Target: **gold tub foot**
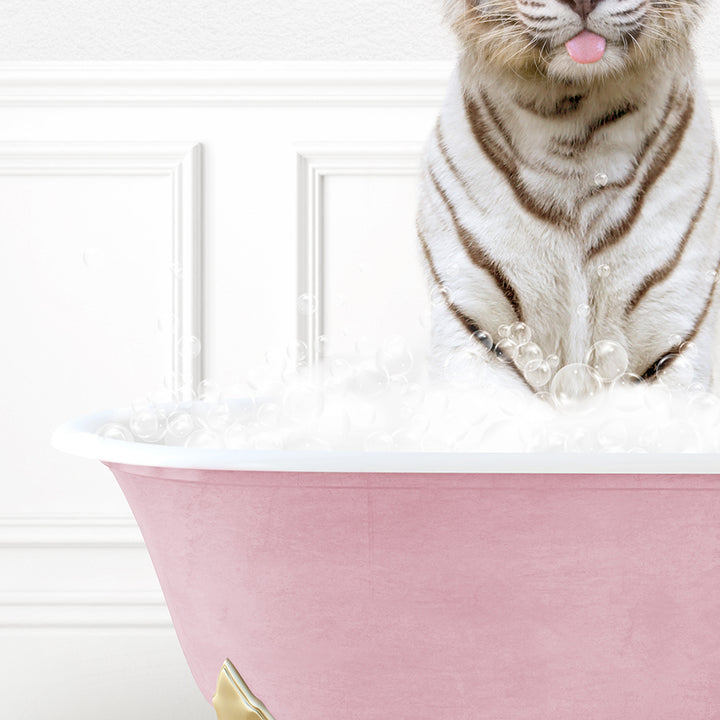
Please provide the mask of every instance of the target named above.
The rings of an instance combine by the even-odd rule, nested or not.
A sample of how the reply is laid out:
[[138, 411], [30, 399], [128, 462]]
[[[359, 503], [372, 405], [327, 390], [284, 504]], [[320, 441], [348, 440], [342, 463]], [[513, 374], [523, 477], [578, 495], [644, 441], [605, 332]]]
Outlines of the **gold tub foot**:
[[226, 659], [218, 678], [216, 693], [213, 697], [212, 703], [216, 711], [218, 720], [274, 720], [272, 716], [261, 701], [255, 697], [230, 661]]

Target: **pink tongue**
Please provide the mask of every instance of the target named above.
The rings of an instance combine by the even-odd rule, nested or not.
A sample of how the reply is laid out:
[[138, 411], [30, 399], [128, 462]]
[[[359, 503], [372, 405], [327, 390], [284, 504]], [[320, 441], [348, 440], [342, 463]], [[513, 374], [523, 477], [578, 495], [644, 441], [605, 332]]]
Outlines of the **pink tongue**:
[[606, 46], [606, 42], [605, 38], [589, 31], [585, 30], [564, 44], [570, 56], [575, 62], [585, 64], [594, 63], [598, 61], [603, 57]]

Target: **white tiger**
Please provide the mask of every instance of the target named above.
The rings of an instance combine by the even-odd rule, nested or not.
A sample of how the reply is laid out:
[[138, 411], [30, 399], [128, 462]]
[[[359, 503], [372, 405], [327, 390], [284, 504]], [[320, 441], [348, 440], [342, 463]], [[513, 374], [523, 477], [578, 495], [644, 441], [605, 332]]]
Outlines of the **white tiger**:
[[[433, 354], [439, 364], [455, 349], [474, 341], [498, 382], [542, 393], [549, 384], [527, 378], [510, 342], [498, 347], [498, 328], [522, 321], [545, 357], [557, 354], [560, 364], [583, 363], [592, 344], [610, 340], [627, 350], [628, 372], [652, 382], [660, 369], [671, 379], [676, 366], [694, 369], [693, 382], [709, 388], [712, 377], [717, 274], [720, 270], [720, 187], [710, 108], [696, 74], [690, 36], [702, 9], [702, 0], [447, 0], [448, 13], [461, 45], [460, 61], [425, 154], [417, 228], [431, 284], [442, 289], [442, 301], [433, 306]], [[675, 362], [687, 347], [686, 361]]]

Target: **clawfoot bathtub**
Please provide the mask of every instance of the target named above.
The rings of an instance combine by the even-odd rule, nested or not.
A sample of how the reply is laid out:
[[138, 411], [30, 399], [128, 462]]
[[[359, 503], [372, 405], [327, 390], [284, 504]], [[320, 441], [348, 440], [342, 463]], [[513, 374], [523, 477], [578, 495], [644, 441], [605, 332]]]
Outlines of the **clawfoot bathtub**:
[[92, 433], [110, 417], [97, 415], [65, 426], [54, 436], [55, 447], [107, 463], [125, 494], [150, 552], [182, 647], [197, 684], [223, 720], [545, 720], [607, 719], [708, 720], [720, 717], [720, 459], [711, 455], [496, 455], [248, 452], [196, 450], [105, 440]]

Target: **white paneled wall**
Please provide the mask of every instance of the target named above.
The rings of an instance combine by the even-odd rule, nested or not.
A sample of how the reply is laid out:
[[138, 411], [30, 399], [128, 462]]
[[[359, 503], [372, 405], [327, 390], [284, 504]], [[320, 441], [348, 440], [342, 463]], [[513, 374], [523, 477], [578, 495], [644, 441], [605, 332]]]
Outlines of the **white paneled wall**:
[[[305, 341], [318, 353], [320, 335], [329, 334], [349, 353], [359, 338], [405, 334], [421, 354], [427, 335], [427, 296], [413, 235], [418, 159], [440, 104], [449, 66], [420, 64], [160, 64], [0, 65], [0, 316], [2, 323], [0, 448], [0, 692], [3, 719], [211, 718], [215, 715], [197, 691], [182, 658], [148, 557], [124, 500], [108, 471], [98, 463], [62, 456], [48, 447], [51, 430], [67, 418], [106, 406], [125, 404], [167, 382], [171, 386], [209, 376], [224, 384], [236, 383], [263, 360], [266, 350]], [[720, 110], [720, 72], [708, 71], [714, 106]], [[313, 295], [319, 312], [308, 315], [297, 298]], [[189, 337], [201, 339], [201, 355], [186, 352]]]

